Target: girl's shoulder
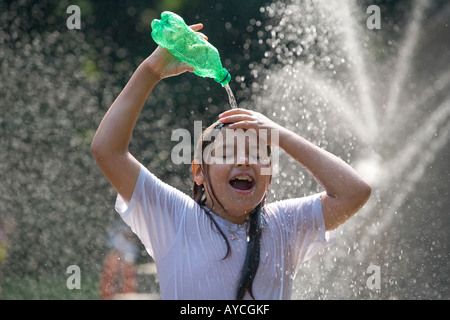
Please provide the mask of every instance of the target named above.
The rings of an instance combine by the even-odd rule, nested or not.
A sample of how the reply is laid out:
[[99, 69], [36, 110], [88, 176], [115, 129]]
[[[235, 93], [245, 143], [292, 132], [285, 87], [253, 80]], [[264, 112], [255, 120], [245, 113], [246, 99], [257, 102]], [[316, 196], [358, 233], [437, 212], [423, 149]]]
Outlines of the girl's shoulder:
[[266, 214], [268, 218], [276, 219], [280, 219], [291, 216], [306, 215], [314, 213], [314, 211], [319, 210], [321, 211], [321, 202], [320, 193], [312, 195], [303, 197], [286, 199], [282, 200], [278, 200], [269, 203], [264, 206]]

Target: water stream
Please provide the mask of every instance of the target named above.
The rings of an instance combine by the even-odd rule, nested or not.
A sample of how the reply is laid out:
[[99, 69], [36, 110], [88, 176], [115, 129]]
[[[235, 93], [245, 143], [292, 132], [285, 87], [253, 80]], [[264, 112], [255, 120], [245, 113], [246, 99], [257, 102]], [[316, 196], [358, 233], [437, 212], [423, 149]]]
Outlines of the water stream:
[[[435, 192], [438, 199], [440, 194], [447, 193], [445, 186], [439, 193], [440, 176], [449, 172], [441, 165], [442, 174], [433, 164], [438, 159], [448, 158], [450, 127], [450, 88], [448, 58], [444, 58], [443, 40], [449, 33], [433, 20], [450, 12], [450, 6], [423, 0], [412, 1], [407, 11], [397, 39], [392, 41], [388, 32], [369, 30], [365, 23], [365, 7], [358, 2], [348, 1], [277, 1], [261, 9], [269, 19], [263, 29], [269, 34], [267, 42], [271, 45], [262, 63], [253, 66], [253, 74], [258, 76], [248, 93], [253, 98], [240, 103], [241, 107], [258, 110], [349, 162], [372, 185], [372, 196], [366, 206], [338, 230], [337, 244], [304, 265], [297, 276], [294, 297], [321, 299], [375, 298], [392, 299], [429, 296], [450, 298], [448, 273], [448, 236], [444, 228], [450, 227], [448, 208], [443, 211], [437, 201], [431, 203], [420, 200]], [[319, 186], [287, 157], [280, 161], [279, 175], [273, 178], [271, 194], [272, 199], [283, 199], [321, 190]], [[369, 266], [381, 267], [379, 289], [371, 290], [367, 285]], [[426, 16], [434, 11], [435, 17]], [[382, 29], [391, 27], [383, 24]]]
[[232, 109], [237, 108], [237, 105], [236, 100], [232, 91], [228, 83], [226, 86], [225, 84], [225, 88], [228, 95], [230, 105]]

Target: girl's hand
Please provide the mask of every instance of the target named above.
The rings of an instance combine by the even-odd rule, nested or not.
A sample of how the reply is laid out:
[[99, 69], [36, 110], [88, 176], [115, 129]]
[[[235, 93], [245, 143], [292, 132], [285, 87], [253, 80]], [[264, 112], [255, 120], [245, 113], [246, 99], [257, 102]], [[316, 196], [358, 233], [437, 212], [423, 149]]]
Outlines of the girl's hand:
[[[162, 47], [158, 46], [156, 50], [144, 61], [144, 64], [154, 73], [161, 79], [169, 77], [178, 75], [187, 71], [192, 72], [194, 71], [194, 67], [188, 63], [184, 62], [181, 62], [172, 55], [169, 50]], [[198, 33], [202, 37], [206, 40], [208, 40], [207, 36], [197, 31], [203, 28], [203, 24], [196, 24], [189, 27]]]
[[255, 111], [239, 108], [226, 111], [219, 115], [219, 119], [223, 124], [227, 123], [230, 129], [254, 129], [258, 135], [263, 131], [260, 130], [265, 130], [265, 134], [264, 137], [267, 137], [267, 143], [270, 145], [278, 145], [279, 142], [278, 139], [280, 132], [284, 128], [260, 113]]

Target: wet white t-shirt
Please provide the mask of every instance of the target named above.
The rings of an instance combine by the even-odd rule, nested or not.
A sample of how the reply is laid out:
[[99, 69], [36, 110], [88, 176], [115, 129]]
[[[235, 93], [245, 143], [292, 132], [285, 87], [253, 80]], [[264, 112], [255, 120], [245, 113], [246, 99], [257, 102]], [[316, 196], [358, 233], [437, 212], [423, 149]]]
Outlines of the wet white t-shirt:
[[[227, 249], [225, 241], [202, 208], [191, 197], [161, 181], [142, 166], [130, 203], [128, 205], [119, 194], [116, 201], [116, 210], [141, 240], [146, 249], [156, 263], [162, 299], [235, 299], [247, 248], [246, 228], [238, 226], [212, 213], [213, 217], [227, 237], [232, 231], [237, 239], [229, 240], [231, 248], [231, 255], [224, 259]], [[291, 299], [293, 281], [300, 265], [327, 246], [334, 242], [334, 232], [325, 232], [320, 193], [308, 197], [279, 201], [265, 205], [265, 222], [262, 234], [259, 266], [253, 284], [253, 292], [255, 299]], [[252, 299], [247, 292], [244, 299]]]

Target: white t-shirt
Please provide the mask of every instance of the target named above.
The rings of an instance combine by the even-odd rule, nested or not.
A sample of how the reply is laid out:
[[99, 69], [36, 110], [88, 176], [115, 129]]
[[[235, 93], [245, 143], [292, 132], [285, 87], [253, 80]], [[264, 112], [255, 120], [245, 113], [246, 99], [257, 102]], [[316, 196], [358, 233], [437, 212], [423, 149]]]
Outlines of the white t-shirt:
[[[235, 298], [247, 249], [246, 230], [212, 213], [213, 217], [225, 234], [229, 237], [229, 229], [236, 232], [237, 239], [228, 241], [231, 247], [231, 255], [224, 259], [227, 250], [225, 241], [204, 211], [191, 197], [161, 181], [142, 166], [130, 203], [126, 203], [120, 195], [117, 196], [115, 209], [136, 234], [156, 263], [162, 299], [190, 299], [194, 300], [221, 299], [231, 300]], [[334, 232], [325, 232], [320, 193], [308, 197], [279, 201], [265, 205], [265, 223], [262, 234], [259, 266], [253, 284], [253, 292], [255, 299], [291, 299], [293, 281], [300, 265], [327, 246], [334, 242]], [[247, 292], [244, 299], [252, 299]]]

